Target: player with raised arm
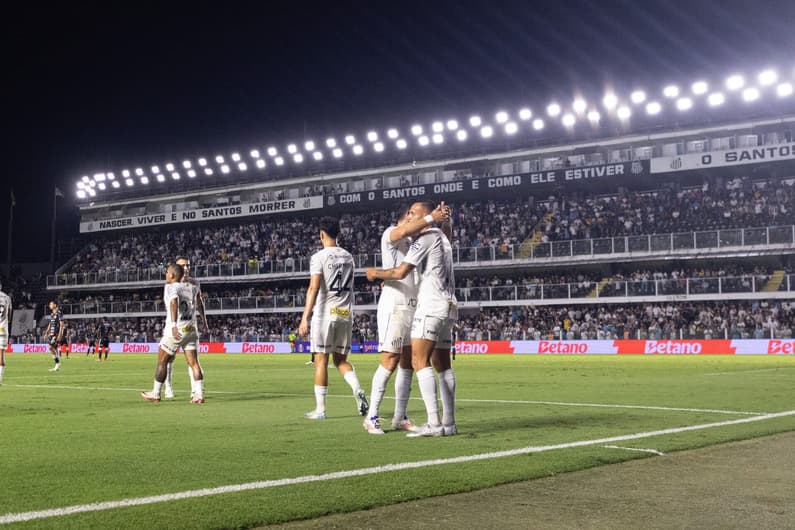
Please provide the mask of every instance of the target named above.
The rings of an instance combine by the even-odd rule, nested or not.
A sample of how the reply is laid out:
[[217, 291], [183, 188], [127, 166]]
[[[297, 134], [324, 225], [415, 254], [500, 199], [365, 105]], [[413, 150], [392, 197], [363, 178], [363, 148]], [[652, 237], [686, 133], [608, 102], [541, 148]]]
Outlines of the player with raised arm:
[[367, 414], [368, 404], [354, 369], [347, 359], [351, 345], [353, 306], [354, 261], [350, 253], [338, 246], [339, 221], [330, 217], [321, 217], [320, 222], [320, 239], [323, 249], [313, 254], [310, 260], [310, 283], [307, 291], [305, 307], [298, 330], [299, 336], [310, 336], [310, 349], [315, 355], [314, 389], [316, 400], [316, 408], [304, 416], [310, 419], [326, 419], [326, 396], [328, 388], [328, 367], [329, 353], [333, 358], [333, 363], [353, 391], [359, 414], [363, 416]]
[[[396, 404], [392, 424], [393, 429], [413, 431], [415, 426], [408, 417], [406, 411], [410, 393], [412, 376], [410, 332], [417, 301], [417, 287], [416, 270], [401, 280], [385, 280], [378, 303], [377, 316], [381, 361], [372, 378], [370, 408], [362, 425], [369, 434], [384, 434], [379, 417], [379, 408], [384, 396], [389, 379], [394, 371], [398, 370], [395, 383]], [[410, 243], [410, 239], [430, 224], [444, 221], [450, 212], [443, 204], [434, 209], [428, 219], [421, 217], [412, 218], [412, 209], [402, 209], [396, 224], [387, 228], [381, 238], [382, 269], [390, 269], [399, 265], [405, 259]]]
[[[190, 270], [190, 261], [188, 257], [180, 256], [174, 261], [183, 268], [184, 272], [182, 283], [190, 285], [193, 291], [194, 299], [194, 308], [197, 310], [193, 312], [194, 325], [197, 334], [196, 347], [192, 355], [195, 355], [200, 370], [203, 375], [203, 369], [198, 360], [198, 346], [200, 342], [199, 335], [198, 316], [200, 316], [205, 329], [209, 334], [209, 329], [199, 281], [189, 276]], [[174, 355], [169, 360], [167, 368], [167, 375], [165, 383], [165, 397], [169, 399], [174, 398], [173, 381], [173, 369]], [[188, 364], [188, 371], [191, 387], [191, 398], [194, 398], [194, 388], [196, 384], [191, 366]], [[189, 354], [185, 350], [186, 359]]]
[[63, 339], [64, 329], [65, 325], [61, 311], [58, 309], [58, 305], [56, 301], [50, 301], [49, 306], [51, 312], [48, 317], [47, 334], [47, 338], [50, 349], [55, 365], [55, 366], [48, 371], [59, 371], [60, 367], [60, 352], [59, 347]]
[[[420, 233], [410, 247], [407, 256], [400, 265], [389, 270], [367, 269], [367, 279], [400, 280], [406, 277], [416, 268], [420, 268], [420, 281], [417, 307], [411, 328], [412, 366], [416, 374], [428, 417], [426, 424], [407, 434], [409, 437], [454, 435], [458, 433], [455, 421], [455, 400], [456, 382], [450, 359], [450, 351], [452, 344], [452, 328], [458, 316], [453, 267], [452, 247], [446, 234], [439, 228], [429, 226]], [[429, 217], [434, 208], [432, 203], [418, 202], [411, 206], [411, 217]], [[437, 398], [436, 379], [430, 364], [431, 360], [439, 375], [444, 415], [444, 422], [440, 420]]]
[[97, 362], [102, 361], [102, 353], [104, 353], [104, 360], [107, 361], [109, 351], [110, 337], [112, 330], [112, 326], [107, 317], [104, 316], [98, 327], [98, 334], [99, 336], [98, 347], [96, 348]]
[[0, 385], [2, 385], [4, 371], [5, 369], [5, 359], [4, 361], [5, 351], [8, 346], [9, 331], [12, 320], [12, 301], [9, 295], [2, 291], [2, 284], [0, 284]]
[[203, 376], [195, 354], [197, 348], [198, 338], [194, 322], [194, 296], [192, 286], [181, 282], [184, 275], [184, 269], [179, 265], [171, 263], [166, 270], [166, 284], [164, 290], [164, 300], [166, 308], [166, 323], [164, 329], [164, 333], [159, 346], [157, 366], [152, 392], [141, 392], [141, 397], [149, 401], [156, 402], [161, 401], [161, 390], [166, 378], [168, 359], [174, 356], [180, 347], [184, 349], [187, 361], [193, 372], [195, 383], [193, 390], [194, 394], [191, 403], [204, 403], [204, 395]]

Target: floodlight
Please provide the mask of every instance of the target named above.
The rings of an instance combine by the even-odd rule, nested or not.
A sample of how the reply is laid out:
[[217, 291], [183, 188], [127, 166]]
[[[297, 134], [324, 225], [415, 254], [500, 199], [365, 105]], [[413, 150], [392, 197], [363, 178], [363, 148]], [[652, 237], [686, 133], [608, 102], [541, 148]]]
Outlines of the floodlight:
[[125, 182], [128, 187], [132, 187], [134, 184], [134, 183], [133, 179], [129, 178], [128, 177], [125, 181]]
[[190, 169], [192, 166], [191, 162], [189, 160], [185, 160], [182, 164], [184, 169]]
[[310, 140], [305, 142], [305, 150], [310, 152], [315, 150], [315, 144], [314, 142]]
[[693, 83], [691, 87], [692, 93], [696, 95], [700, 95], [705, 94], [708, 90], [708, 86], [707, 82], [703, 81], [698, 81]]
[[602, 101], [603, 104], [606, 109], [611, 110], [615, 108], [618, 103], [617, 96], [613, 93], [607, 93], [604, 97]]
[[483, 138], [490, 138], [493, 134], [493, 129], [491, 126], [487, 125], [488, 126], [485, 126], [480, 129], [480, 133]]
[[100, 182], [97, 187], [101, 190], [105, 190], [106, 188], [104, 182]]
[[470, 126], [474, 127], [478, 127], [482, 124], [482, 120], [479, 116], [475, 115], [476, 116], [471, 116], [469, 119]]
[[268, 147], [267, 151], [268, 155], [272, 157], [276, 157], [278, 152], [276, 148], [272, 146], [270, 147]]
[[175, 170], [175, 166], [173, 164], [169, 163], [167, 163], [166, 166], [165, 165], [167, 171], [172, 172]]
[[151, 172], [154, 174], [160, 173], [160, 168], [156, 165], [155, 165], [151, 167]]
[[619, 119], [624, 120], [628, 119], [631, 115], [632, 114], [630, 108], [626, 106], [622, 106], [617, 108], [617, 115]]
[[232, 154], [231, 157], [234, 162], [238, 162], [242, 159], [241, 158], [240, 154], [235, 152], [235, 153]]
[[86, 192], [82, 190], [78, 190], [77, 193], [77, 197], [81, 199], [85, 199], [86, 197]]
[[362, 146], [357, 144], [353, 146], [353, 153], [358, 156], [363, 154], [364, 150]]
[[266, 162], [262, 159], [258, 159], [256, 162], [256, 164], [257, 168], [262, 169], [264, 169], [266, 166]]
[[207, 165], [207, 160], [204, 158], [199, 158], [198, 161], [199, 166], [204, 167]]
[[549, 116], [554, 117], [560, 114], [561, 110], [561, 108], [559, 104], [555, 103], [552, 103], [547, 106], [547, 112]]
[[137, 168], [135, 171], [136, 175], [138, 176], [142, 176], [144, 173], [142, 169], [141, 168]]
[[89, 182], [89, 186], [92, 187], [92, 188], [96, 186], [96, 182], [92, 180]]
[[188, 177], [192, 178], [196, 177], [196, 173], [195, 170], [191, 169], [187, 171], [187, 173]]
[[432, 140], [434, 144], [439, 144], [443, 143], [444, 139], [443, 135], [437, 133], [432, 136]]
[[376, 131], [369, 131], [367, 134], [367, 138], [371, 143], [377, 141], [378, 139], [378, 135]]
[[180, 178], [180, 174], [177, 172], [172, 172], [171, 177], [175, 180], [179, 180]]
[[466, 130], [462, 129], [458, 130], [456, 134], [456, 138], [460, 141], [464, 141], [467, 139], [468, 135]]
[[453, 131], [458, 129], [459, 125], [457, 120], [452, 119], [447, 121], [446, 125], [448, 130]]
[[709, 105], [714, 107], [715, 106], [719, 106], [725, 102], [725, 97], [721, 92], [717, 92], [709, 95], [707, 99]]
[[143, 176], [142, 178], [141, 176], [140, 182], [145, 185], [147, 185], [149, 184], [149, 180], [147, 176]]
[[224, 174], [228, 174], [230, 171], [230, 167], [227, 165], [225, 164], [221, 166], [221, 172]]
[[422, 134], [423, 130], [422, 126], [418, 124], [416, 124], [411, 127], [411, 132], [414, 136], [418, 136]]
[[418, 143], [422, 146], [427, 146], [429, 143], [429, 139], [427, 136], [423, 135], [418, 138]]
[[87, 191], [90, 196], [92, 197], [96, 196], [96, 192], [92, 189], [88, 189]]
[[290, 144], [287, 146], [287, 150], [289, 154], [296, 154], [297, 152], [297, 146], [294, 144]]
[[216, 163], [221, 164], [225, 163], [224, 162], [224, 157], [221, 155], [217, 155], [215, 158]]
[[727, 78], [726, 82], [726, 86], [728, 90], [733, 91], [739, 90], [744, 86], [745, 82], [744, 78], [740, 74], [736, 74]]
[[528, 108], [521, 108], [518, 114], [520, 119], [524, 121], [525, 121], [529, 120], [532, 116], [532, 111]]
[[293, 159], [295, 163], [302, 163], [304, 159], [303, 154], [299, 153], [296, 153], [293, 155]]
[[313, 156], [314, 160], [319, 161], [321, 161], [323, 158], [323, 153], [320, 151], [315, 151], [313, 154]]
[[508, 116], [507, 112], [504, 111], [500, 111], [495, 114], [495, 119], [497, 123], [502, 124], [506, 123], [508, 120]]
[[590, 122], [599, 122], [601, 117], [599, 112], [595, 110], [592, 110], [588, 112], [587, 117]]
[[637, 91], [632, 92], [630, 96], [631, 101], [635, 104], [639, 104], [643, 103], [646, 99], [646, 95], [644, 91], [640, 90], [635, 90]]
[[793, 94], [793, 85], [790, 83], [782, 83], [777, 86], [776, 92], [779, 97], [785, 97], [789, 96]]
[[693, 105], [692, 99], [686, 97], [682, 97], [677, 100], [676, 105], [677, 109], [681, 111], [685, 111], [691, 109]]
[[335, 139], [333, 138], [327, 138], [325, 143], [328, 148], [331, 149], [335, 148], [337, 145], [337, 143]]
[[661, 105], [659, 102], [653, 101], [647, 104], [645, 108], [648, 115], [656, 115], [660, 113], [662, 109], [661, 110]]
[[280, 156], [276, 156], [274, 159], [274, 161], [277, 166], [282, 166], [284, 163], [284, 159]]
[[246, 171], [247, 169], [247, 165], [245, 162], [241, 162], [237, 164], [238, 169], [241, 171]]
[[[122, 171], [122, 175], [124, 178], [128, 178], [130, 175], [130, 171], [125, 169], [125, 170]], [[89, 177], [83, 177], [86, 182], [88, 178]]]
[[342, 149], [338, 148], [334, 148], [332, 152], [333, 156], [336, 158], [340, 158], [343, 156], [343, 152]]
[[108, 172], [107, 175], [108, 180], [114, 180], [115, 178], [115, 177], [114, 173], [110, 172]]
[[572, 107], [575, 112], [580, 114], [584, 112], [587, 108], [587, 103], [584, 99], [578, 98], [572, 103]]
[[376, 152], [383, 152], [384, 148], [384, 146], [382, 142], [377, 142], [373, 144], [373, 147]]
[[259, 150], [255, 149], [250, 150], [250, 154], [251, 158], [260, 158], [260, 154]]
[[391, 128], [387, 131], [387, 135], [389, 139], [394, 139], [398, 138], [399, 134], [399, 133], [396, 128]]
[[84, 189], [85, 185], [86, 184], [81, 181], [78, 181], [76, 186], [77, 186], [78, 189]]
[[162, 174], [158, 174], [156, 177], [157, 181], [161, 183], [165, 182], [165, 176]]
[[98, 173], [93, 176], [94, 180], [98, 182], [104, 182], [105, 180], [105, 174], [103, 173]]
[[506, 134], [511, 135], [517, 133], [518, 129], [518, 125], [514, 122], [509, 122], [505, 124], [505, 128], [504, 129]]
[[669, 85], [665, 87], [663, 91], [663, 95], [668, 98], [674, 98], [678, 96], [680, 92], [678, 87], [675, 85]]
[[441, 122], [437, 121], [432, 124], [432, 131], [436, 133], [441, 133], [444, 129], [444, 124]]
[[403, 150], [407, 148], [407, 143], [405, 139], [398, 139], [396, 142], [396, 147], [401, 150]]
[[210, 168], [205, 168], [205, 170], [204, 171], [207, 176], [212, 176], [213, 174], [213, 170]]
[[562, 118], [562, 124], [566, 127], [572, 127], [576, 124], [576, 119], [574, 115], [570, 113], [566, 113]]
[[749, 102], [757, 100], [759, 98], [760, 94], [758, 89], [754, 87], [750, 87], [743, 90], [742, 95], [744, 101]]
[[545, 125], [544, 121], [542, 119], [538, 118], [533, 121], [533, 126], [534, 130], [539, 131], [543, 129]]
[[120, 183], [118, 181], [114, 180], [111, 184], [114, 189], [118, 189], [120, 187]]
[[[90, 178], [88, 176], [84, 176], [83, 175], [82, 180], [84, 183], [88, 183], [90, 180]], [[130, 173], [128, 172], [127, 172], [128, 174]]]
[[763, 86], [767, 86], [771, 85], [777, 81], [778, 75], [776, 71], [768, 69], [761, 72], [758, 77], [759, 84]]
[[354, 136], [352, 135], [349, 135], [345, 136], [345, 143], [348, 145], [354, 145], [356, 141]]

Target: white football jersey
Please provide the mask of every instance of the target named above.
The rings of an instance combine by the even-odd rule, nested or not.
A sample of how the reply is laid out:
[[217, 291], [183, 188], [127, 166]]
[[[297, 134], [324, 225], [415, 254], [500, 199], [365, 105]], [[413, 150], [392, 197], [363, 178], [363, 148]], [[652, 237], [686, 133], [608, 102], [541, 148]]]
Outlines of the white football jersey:
[[350, 253], [340, 247], [326, 247], [311, 256], [310, 262], [310, 274], [322, 276], [313, 312], [313, 319], [325, 320], [352, 319], [353, 310], [354, 261]]
[[177, 328], [181, 333], [188, 332], [192, 332], [196, 330], [195, 323], [194, 291], [191, 284], [174, 282], [175, 283], [166, 284], [164, 290], [164, 301], [166, 309], [166, 331], [170, 333], [170, 328], [173, 323], [171, 314], [170, 305], [173, 299], [177, 299], [178, 303], [177, 310]]
[[[412, 271], [404, 280], [385, 280], [381, 296], [384, 306], [395, 309], [412, 308], [416, 307], [417, 299], [417, 271]], [[408, 252], [410, 244], [409, 240], [405, 238], [391, 242], [390, 235], [397, 226], [390, 226], [383, 234], [381, 240], [382, 269], [390, 269], [398, 266], [403, 262]]]
[[454, 277], [452, 248], [447, 238], [439, 228], [430, 228], [419, 235], [411, 245], [404, 261], [413, 265], [420, 271], [420, 281], [416, 314], [426, 316], [436, 316], [440, 318], [457, 318], [457, 303], [455, 295], [455, 282]]
[[10, 323], [8, 320], [8, 316], [12, 308], [12, 302], [10, 297], [4, 292], [0, 291], [0, 335], [7, 335], [9, 332]]

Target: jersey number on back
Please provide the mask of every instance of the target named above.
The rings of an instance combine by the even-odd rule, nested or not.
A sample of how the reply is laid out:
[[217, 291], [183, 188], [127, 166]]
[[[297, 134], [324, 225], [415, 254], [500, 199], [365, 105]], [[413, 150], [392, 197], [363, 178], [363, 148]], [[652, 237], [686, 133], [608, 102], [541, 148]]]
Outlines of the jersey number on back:
[[348, 268], [344, 269], [339, 269], [335, 274], [330, 283], [329, 290], [338, 293], [345, 290], [349, 290], [350, 288], [353, 277], [353, 272], [352, 268]]

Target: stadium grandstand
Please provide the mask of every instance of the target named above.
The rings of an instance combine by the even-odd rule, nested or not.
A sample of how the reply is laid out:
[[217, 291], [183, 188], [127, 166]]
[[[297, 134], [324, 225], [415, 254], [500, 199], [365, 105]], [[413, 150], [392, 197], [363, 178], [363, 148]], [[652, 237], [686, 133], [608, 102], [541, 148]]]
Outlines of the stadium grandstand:
[[[328, 137], [111, 169], [81, 176], [74, 191], [81, 204], [80, 231], [89, 237], [87, 244], [46, 278], [46, 296], [60, 300], [72, 342], [82, 342], [102, 315], [111, 318], [117, 342], [153, 342], [161, 332], [163, 307], [159, 291], [167, 263], [180, 253], [189, 257], [205, 292], [212, 342], [282, 342], [296, 327], [303, 305], [309, 257], [317, 247], [316, 220], [326, 214], [341, 216], [341, 245], [354, 255], [359, 275], [356, 279], [357, 333], [362, 342], [375, 337], [374, 316], [380, 288], [362, 278], [363, 268], [380, 265], [379, 238], [401, 208], [418, 199], [443, 200], [453, 206], [453, 248], [462, 318], [458, 331], [460, 340], [518, 339], [779, 338], [792, 336], [791, 305], [795, 288], [792, 255], [795, 244], [795, 156], [792, 78], [771, 69], [747, 78], [740, 76], [620, 93], [612, 91], [593, 97], [478, 115]], [[16, 341], [38, 342], [37, 329], [16, 335]]]

